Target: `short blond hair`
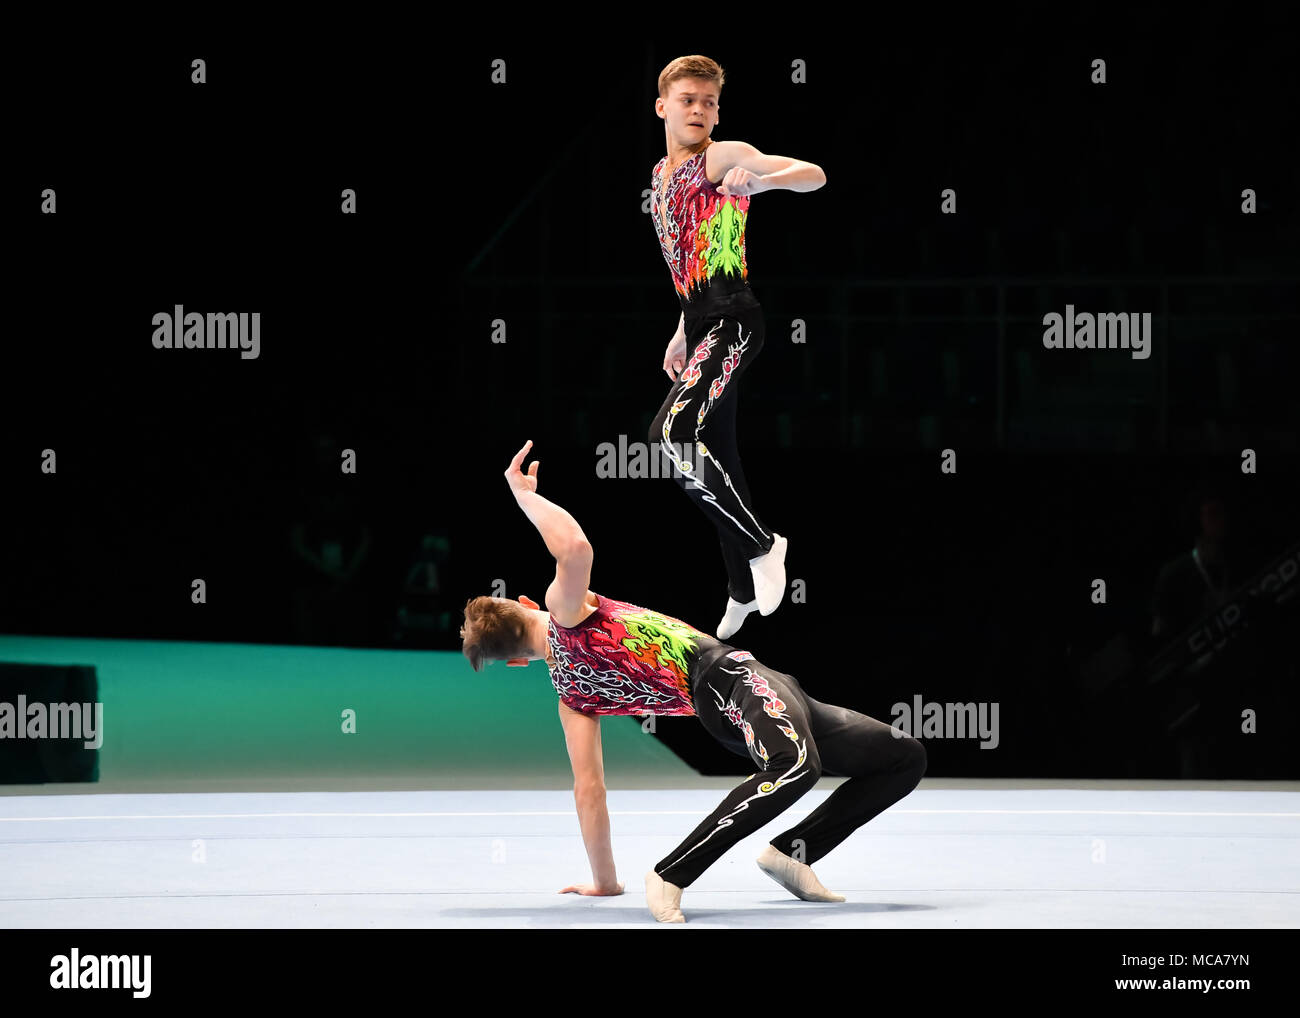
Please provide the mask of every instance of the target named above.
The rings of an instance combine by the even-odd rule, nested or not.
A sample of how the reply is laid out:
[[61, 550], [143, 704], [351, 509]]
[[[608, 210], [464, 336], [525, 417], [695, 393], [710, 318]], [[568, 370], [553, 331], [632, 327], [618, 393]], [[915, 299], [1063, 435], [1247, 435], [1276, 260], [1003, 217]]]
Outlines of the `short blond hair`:
[[662, 70], [658, 79], [658, 90], [660, 98], [666, 98], [672, 83], [683, 78], [698, 78], [705, 79], [715, 84], [720, 95], [725, 79], [723, 68], [715, 61], [704, 55], [689, 55], [676, 58]]

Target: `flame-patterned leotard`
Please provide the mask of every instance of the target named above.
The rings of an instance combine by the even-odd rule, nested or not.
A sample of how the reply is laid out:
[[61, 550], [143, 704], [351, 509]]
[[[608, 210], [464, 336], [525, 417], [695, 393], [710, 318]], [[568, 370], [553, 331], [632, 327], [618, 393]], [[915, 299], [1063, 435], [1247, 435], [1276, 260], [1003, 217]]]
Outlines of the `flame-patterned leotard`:
[[709, 180], [706, 171], [708, 145], [666, 174], [667, 156], [653, 167], [652, 178], [651, 212], [658, 239], [686, 317], [699, 317], [715, 306], [757, 305], [749, 287], [745, 242], [750, 196], [720, 195], [717, 185]]
[[695, 715], [690, 679], [695, 672], [722, 652], [722, 644], [683, 621], [625, 602], [598, 595], [598, 608], [574, 628], [560, 626], [551, 615], [548, 627], [548, 641], [554, 664], [549, 666], [552, 682], [563, 704], [586, 714]]

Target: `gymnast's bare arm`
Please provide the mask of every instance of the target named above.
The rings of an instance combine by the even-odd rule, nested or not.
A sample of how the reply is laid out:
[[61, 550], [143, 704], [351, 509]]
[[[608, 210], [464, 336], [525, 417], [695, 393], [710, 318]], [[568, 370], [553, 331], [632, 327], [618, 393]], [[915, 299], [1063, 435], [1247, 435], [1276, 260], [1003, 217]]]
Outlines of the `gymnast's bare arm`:
[[807, 192], [818, 189], [826, 184], [826, 173], [816, 164], [783, 156], [765, 154], [743, 141], [718, 141], [709, 147], [707, 158], [710, 172], [724, 174], [717, 187], [723, 195], [743, 196], [779, 189]]
[[[504, 474], [519, 505], [540, 532], [557, 565], [556, 576], [546, 594], [546, 606], [559, 625], [572, 625], [581, 619], [588, 592], [593, 549], [579, 525], [569, 513], [537, 493], [539, 460], [534, 460], [525, 474], [521, 466], [532, 444], [530, 439], [518, 452]], [[574, 776], [575, 803], [592, 870], [593, 883], [570, 885], [560, 891], [591, 895], [614, 895], [623, 893], [623, 884], [618, 882], [612, 852], [605, 792], [599, 717], [574, 711], [560, 702], [559, 711]]]
[[537, 493], [539, 460], [533, 460], [526, 474], [521, 469], [523, 461], [533, 443], [529, 440], [517, 453], [504, 474], [518, 504], [541, 534], [549, 551], [556, 560], [556, 575], [544, 598], [547, 609], [560, 625], [573, 625], [583, 617], [590, 579], [593, 550], [579, 524], [566, 510]]
[[573, 892], [586, 895], [615, 895], [623, 893], [624, 885], [618, 881], [612, 850], [604, 780], [599, 716], [582, 714], [559, 703], [558, 708], [575, 779], [574, 796], [583, 837], [592, 871], [593, 882], [589, 884], [574, 884], [562, 889], [560, 893]]

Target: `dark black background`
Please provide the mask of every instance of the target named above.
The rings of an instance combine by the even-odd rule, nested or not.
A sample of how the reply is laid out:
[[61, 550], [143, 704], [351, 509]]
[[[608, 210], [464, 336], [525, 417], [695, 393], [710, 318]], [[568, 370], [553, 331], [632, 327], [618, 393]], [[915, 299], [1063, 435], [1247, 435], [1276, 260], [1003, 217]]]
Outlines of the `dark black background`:
[[[590, 27], [592, 36], [540, 37], [521, 30], [416, 39], [399, 26], [360, 43], [341, 34], [299, 45], [195, 32], [123, 49], [34, 44], [7, 73], [34, 98], [17, 109], [6, 206], [11, 330], [0, 378], [4, 527], [0, 542], [0, 632], [458, 649], [459, 608], [497, 580], [540, 601], [552, 572], [543, 542], [511, 500], [501, 473], [526, 438], [542, 462], [540, 491], [575, 514], [596, 548], [592, 589], [714, 628], [726, 600], [725, 575], [711, 526], [667, 480], [597, 479], [598, 443], [641, 440], [669, 385], [660, 365], [680, 309], [641, 199], [666, 143], [653, 107], [658, 71], [683, 52], [711, 54], [727, 70], [717, 137], [819, 164], [828, 176], [821, 190], [756, 195], [746, 236], [751, 285], [767, 313], [767, 347], [745, 378], [740, 414], [745, 470], [764, 519], [790, 538], [789, 578], [805, 580], [807, 601], [749, 621], [735, 641], [828, 700], [889, 720], [894, 701], [1000, 701], [1003, 745], [993, 754], [968, 743], [929, 741], [930, 774], [1188, 775], [1138, 676], [1120, 675], [1097, 696], [1084, 695], [1077, 666], [1111, 639], [1148, 655], [1154, 577], [1196, 538], [1195, 492], [1208, 477], [1227, 489], [1235, 575], [1243, 580], [1297, 539], [1297, 205], [1292, 147], [1298, 93], [1292, 37], [1258, 12], [1055, 16], [1018, 4], [976, 25], [875, 20], [865, 35], [823, 20], [778, 31], [768, 22], [679, 32]], [[1278, 640], [1252, 634], [1249, 652], [1218, 668], [1202, 737], [1220, 744], [1203, 776], [1295, 777], [1295, 755], [1279, 737], [1297, 672]], [[372, 533], [372, 550], [350, 593], [350, 628], [295, 625], [290, 527], [332, 494]], [[153, 350], [151, 316], [180, 302], [189, 310], [262, 312], [262, 354]], [[1153, 311], [1154, 353], [1043, 350], [1041, 316], [1069, 303], [1081, 311]], [[403, 580], [424, 533], [443, 536], [441, 632], [416, 634], [396, 623]], [[1241, 707], [1259, 705], [1271, 741], [1233, 739]], [[311, 453], [355, 448], [360, 472], [341, 477]], [[357, 189], [359, 215], [339, 215], [342, 188]], [[58, 215], [39, 214], [42, 188], [58, 189]], [[193, 56], [208, 60], [208, 84], [189, 82]], [[957, 189], [958, 215], [939, 214], [944, 187]], [[57, 450], [58, 475], [39, 473], [42, 449]], [[957, 450], [958, 474], [939, 473], [943, 448]], [[190, 603], [193, 577], [207, 580], [208, 604]], [[1258, 453], [1258, 474], [1239, 474], [1245, 447]], [[1089, 83], [1095, 57], [1107, 60], [1108, 84]], [[1095, 577], [1108, 581], [1108, 604], [1089, 601]], [[792, 60], [807, 61], [807, 84], [790, 84]], [[1239, 211], [1245, 187], [1258, 193], [1257, 215]], [[807, 322], [808, 342], [789, 341], [791, 320]], [[694, 722], [660, 718], [670, 740]], [[507, 322], [507, 343], [490, 342], [492, 320]], [[507, 85], [489, 79], [496, 58], [506, 60]]]

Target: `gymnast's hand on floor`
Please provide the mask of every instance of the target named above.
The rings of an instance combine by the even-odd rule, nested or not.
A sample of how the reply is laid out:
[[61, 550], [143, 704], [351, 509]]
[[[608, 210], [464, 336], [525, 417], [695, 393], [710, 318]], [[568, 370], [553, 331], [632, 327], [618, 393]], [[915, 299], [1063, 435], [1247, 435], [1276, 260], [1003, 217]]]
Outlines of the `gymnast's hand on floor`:
[[575, 892], [583, 895], [604, 896], [621, 895], [624, 891], [624, 883], [620, 882], [613, 887], [603, 888], [595, 884], [585, 884], [571, 885], [563, 889], [559, 893]]
[[678, 331], [668, 345], [663, 362], [663, 368], [670, 378], [675, 381], [685, 365], [686, 341], [684, 333]]

